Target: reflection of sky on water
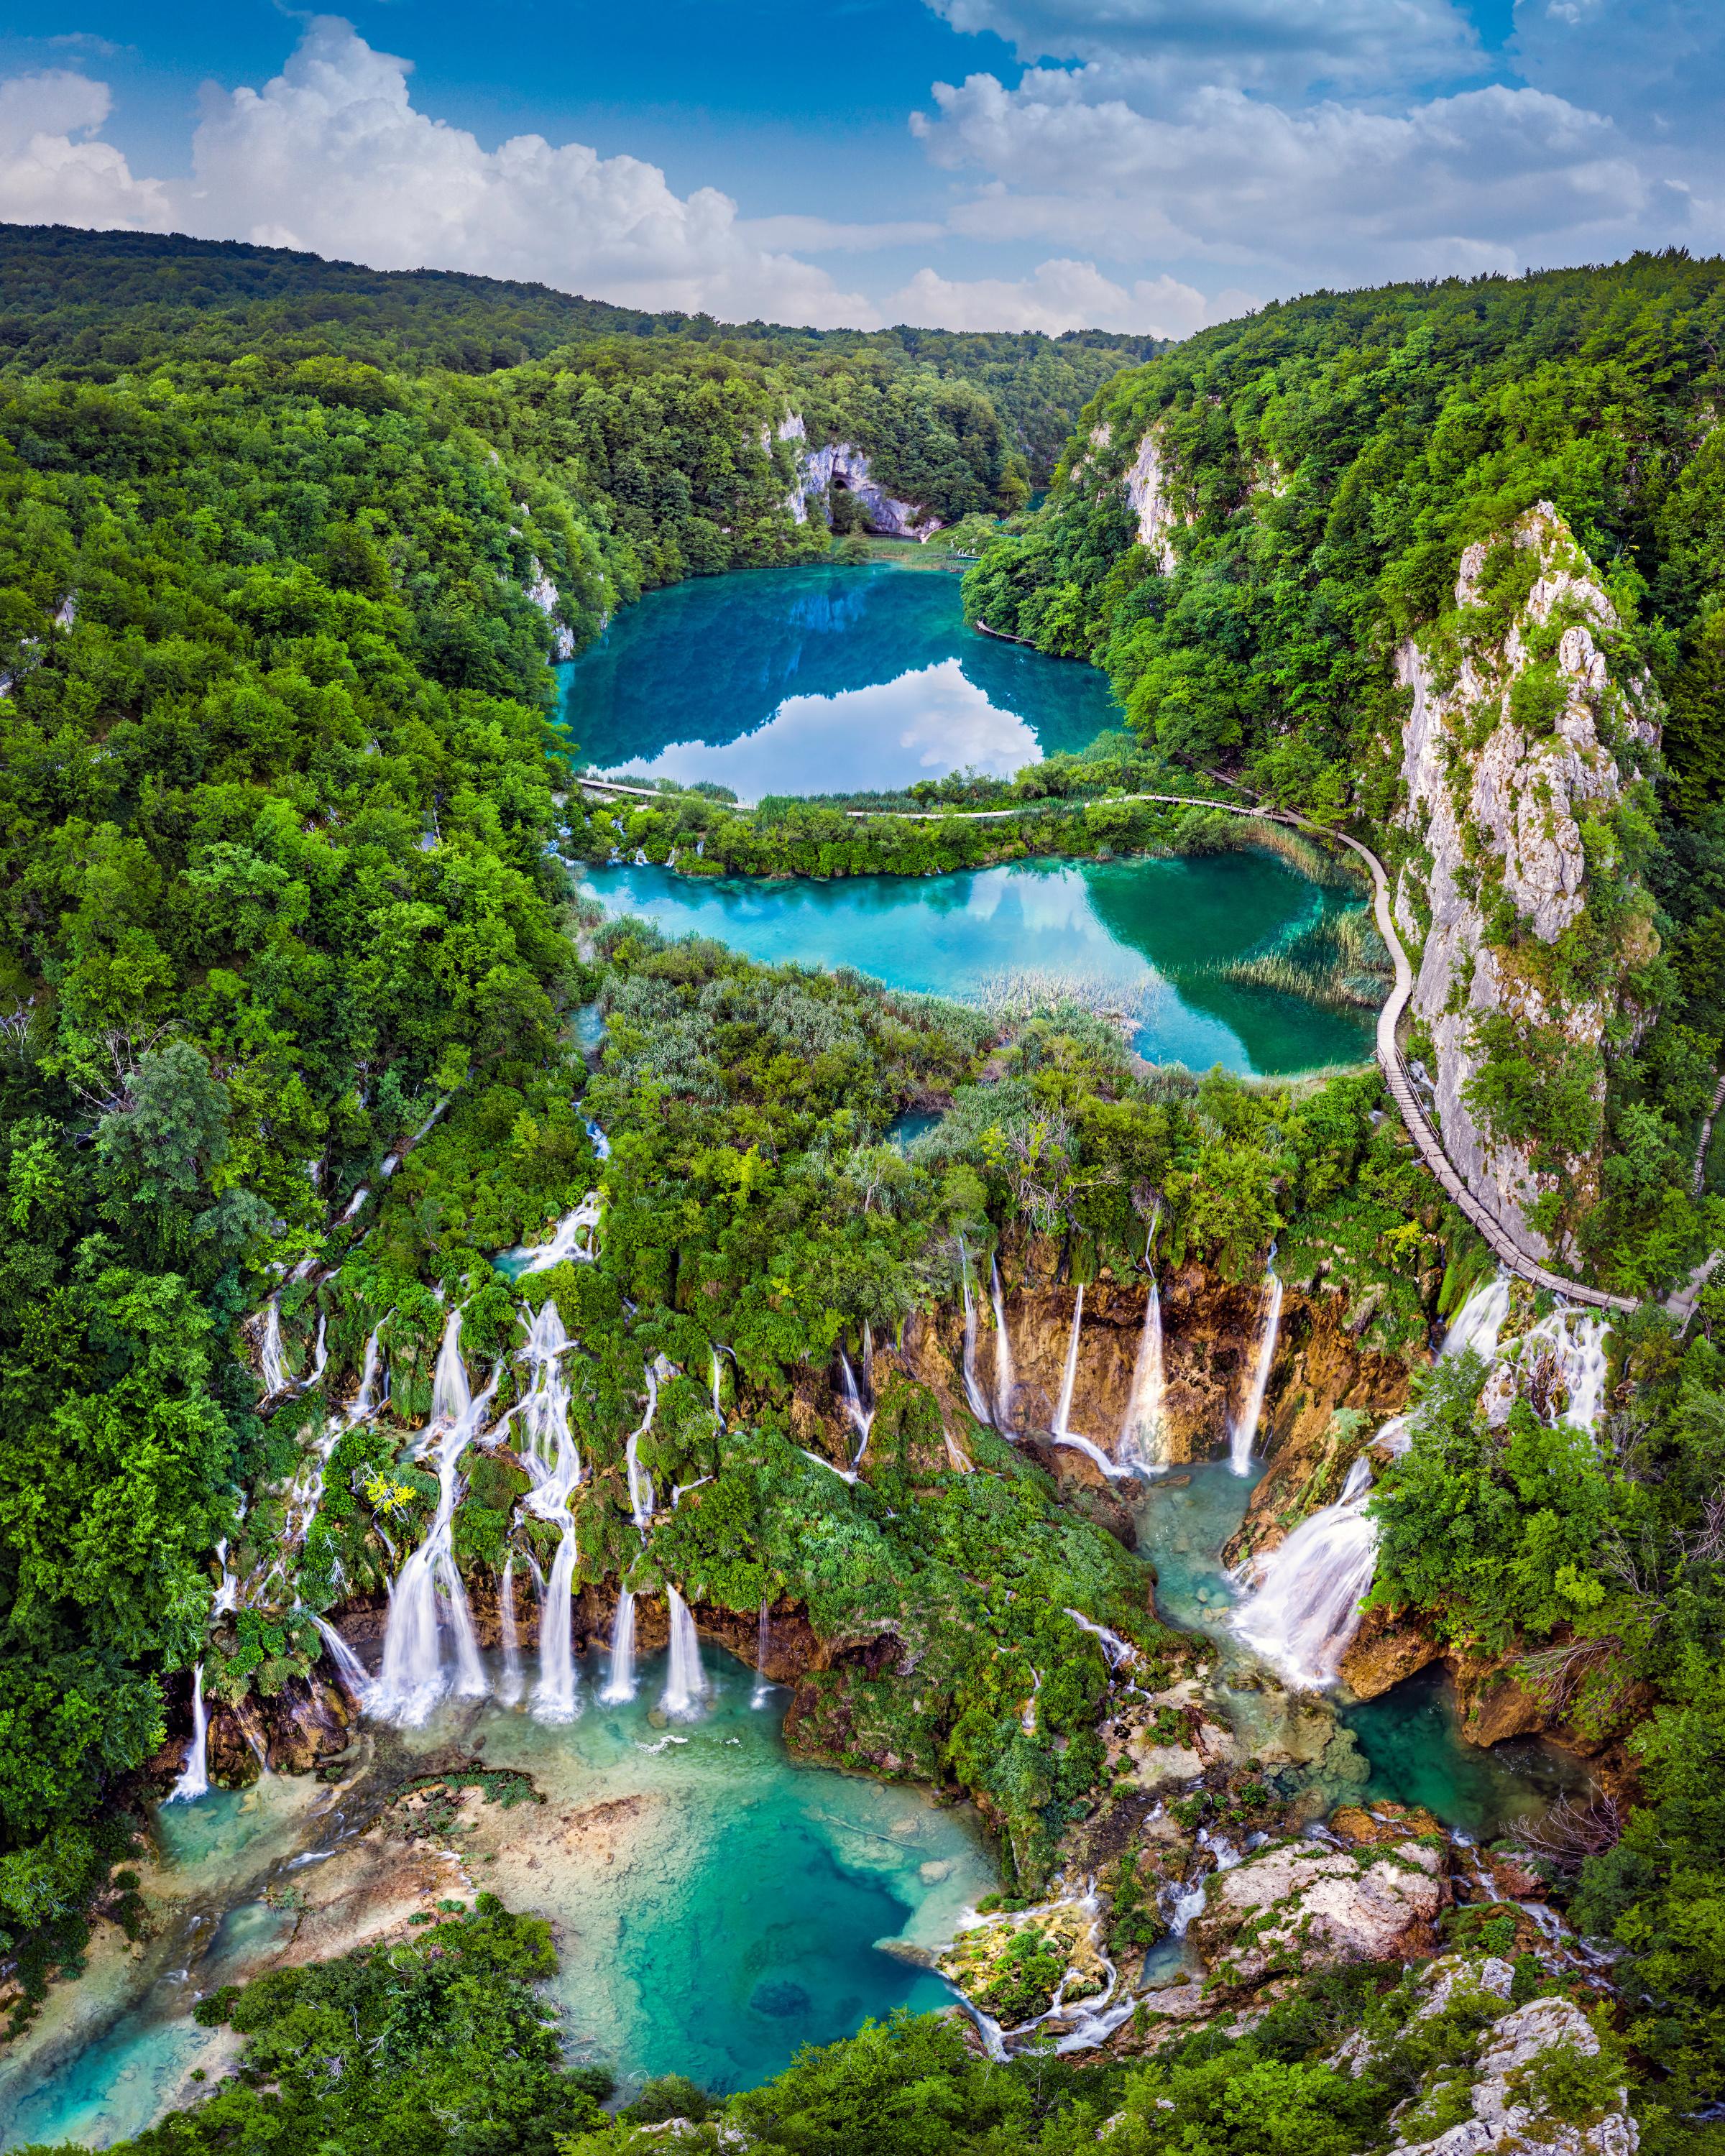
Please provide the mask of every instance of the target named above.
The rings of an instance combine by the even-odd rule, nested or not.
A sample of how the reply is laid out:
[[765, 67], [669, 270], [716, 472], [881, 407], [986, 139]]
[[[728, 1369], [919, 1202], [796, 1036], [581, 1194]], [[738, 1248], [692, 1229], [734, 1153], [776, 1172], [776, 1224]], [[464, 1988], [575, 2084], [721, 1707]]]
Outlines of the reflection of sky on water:
[[965, 625], [958, 578], [949, 574], [886, 567], [852, 572], [826, 567], [744, 572], [689, 581], [621, 610], [594, 645], [561, 670], [566, 686], [563, 721], [578, 757], [594, 769], [721, 783], [749, 800], [767, 793], [819, 793], [895, 788], [956, 769], [1007, 775], [1053, 752], [1080, 749], [1123, 719], [1100, 671], [986, 638]]
[[724, 784], [745, 801], [786, 789], [790, 783], [825, 793], [897, 788], [957, 768], [1006, 778], [1042, 757], [1036, 734], [1023, 719], [995, 706], [965, 675], [956, 657], [876, 684], [829, 695], [790, 695], [763, 726], [732, 742], [675, 742], [649, 761], [633, 758], [613, 769]]
[[1363, 1024], [1270, 991], [1238, 989], [1204, 973], [1324, 905], [1324, 895], [1278, 861], [1250, 855], [1108, 865], [1015, 865], [927, 878], [704, 881], [651, 866], [589, 870], [585, 886], [610, 912], [648, 918], [667, 933], [710, 936], [764, 962], [851, 967], [900, 989], [1012, 1008], [1065, 998], [1118, 1011], [1132, 1020], [1133, 1045], [1149, 1061], [1283, 1073], [1359, 1060], [1365, 1036]]

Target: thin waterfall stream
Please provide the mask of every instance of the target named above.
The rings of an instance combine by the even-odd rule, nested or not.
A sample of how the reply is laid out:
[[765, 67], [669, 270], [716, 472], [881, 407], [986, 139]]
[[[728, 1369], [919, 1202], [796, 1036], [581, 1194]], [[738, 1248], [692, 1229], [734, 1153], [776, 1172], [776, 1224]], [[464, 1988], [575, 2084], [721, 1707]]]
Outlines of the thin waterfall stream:
[[1279, 1336], [1284, 1290], [1281, 1280], [1274, 1269], [1274, 1246], [1266, 1276], [1266, 1303], [1251, 1380], [1240, 1410], [1230, 1426], [1230, 1460], [1234, 1473], [1243, 1476], [1249, 1471]]

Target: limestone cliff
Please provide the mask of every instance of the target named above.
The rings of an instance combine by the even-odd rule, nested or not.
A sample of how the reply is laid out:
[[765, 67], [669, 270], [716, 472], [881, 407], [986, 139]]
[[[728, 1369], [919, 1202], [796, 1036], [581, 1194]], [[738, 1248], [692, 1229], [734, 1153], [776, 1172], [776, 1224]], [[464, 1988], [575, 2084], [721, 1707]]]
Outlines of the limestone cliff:
[[[1471, 545], [1461, 556], [1454, 613], [1396, 652], [1397, 678], [1410, 696], [1400, 743], [1404, 801], [1397, 818], [1403, 852], [1395, 891], [1395, 917], [1418, 966], [1410, 1011], [1417, 1049], [1430, 1047], [1436, 1113], [1447, 1152], [1474, 1194], [1536, 1255], [1574, 1257], [1568, 1226], [1597, 1188], [1607, 1048], [1631, 1036], [1636, 1020], [1625, 983], [1656, 950], [1650, 901], [1625, 874], [1623, 819], [1658, 734], [1656, 699], [1647, 678], [1625, 658], [1620, 623], [1590, 566], [1553, 507], [1538, 504], [1497, 542]], [[1496, 1081], [1512, 1065], [1525, 1074], [1519, 1106]]]
[[878, 534], [925, 540], [941, 528], [941, 519], [916, 504], [891, 496], [870, 475], [869, 458], [862, 450], [846, 442], [808, 447], [803, 416], [793, 413], [779, 423], [778, 439], [796, 444], [797, 478], [785, 506], [798, 524], [807, 522], [811, 505], [818, 505], [830, 521], [825, 505], [834, 485], [854, 495], [863, 506], [869, 528]]

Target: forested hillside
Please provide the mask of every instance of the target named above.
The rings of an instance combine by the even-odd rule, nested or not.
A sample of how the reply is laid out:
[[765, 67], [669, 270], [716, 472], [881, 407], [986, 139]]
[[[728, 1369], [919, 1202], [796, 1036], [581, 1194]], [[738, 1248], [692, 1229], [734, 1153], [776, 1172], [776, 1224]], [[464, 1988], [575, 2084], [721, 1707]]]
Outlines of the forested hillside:
[[[1391, 866], [1407, 939], [1432, 955], [1414, 1006], [1448, 1124], [1497, 1209], [1569, 1260], [1631, 1290], [1671, 1281], [1720, 1236], [1720, 1222], [1688, 1198], [1689, 1172], [1725, 1025], [1725, 444], [1717, 426], [1725, 272], [1673, 254], [1603, 270], [1314, 296], [1210, 331], [1110, 383], [1086, 410], [1049, 506], [1022, 535], [1002, 538], [970, 579], [968, 604], [992, 625], [1106, 668], [1137, 728], [1195, 768], [1224, 767], [1275, 799], [1368, 834]], [[1452, 746], [1440, 769], [1424, 712], [1441, 705]]]
[[[567, 367], [575, 353], [627, 339], [645, 342], [649, 352], [611, 364], [651, 372], [714, 355], [758, 369], [792, 370], [798, 383], [825, 384], [871, 454], [886, 448], [876, 411], [882, 398], [901, 412], [906, 398], [939, 398], [943, 383], [982, 393], [1035, 486], [1047, 484], [1080, 408], [1113, 372], [1158, 350], [1157, 339], [1081, 330], [1052, 338], [1034, 332], [954, 332], [902, 326], [875, 333], [719, 322], [706, 316], [644, 312], [528, 285], [446, 271], [382, 272], [284, 249], [169, 235], [0, 226], [0, 363], [13, 371], [106, 382], [169, 352], [216, 362], [263, 354], [288, 361], [331, 354], [399, 372], [486, 375], [558, 354]], [[668, 346], [700, 347], [680, 360]]]

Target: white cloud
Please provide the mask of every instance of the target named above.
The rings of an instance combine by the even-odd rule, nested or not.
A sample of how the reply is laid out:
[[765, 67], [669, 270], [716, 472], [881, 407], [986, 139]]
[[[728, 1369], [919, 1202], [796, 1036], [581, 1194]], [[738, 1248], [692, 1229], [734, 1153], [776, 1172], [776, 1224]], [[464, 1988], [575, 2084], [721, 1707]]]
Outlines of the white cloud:
[[732, 319], [761, 314], [793, 322], [860, 323], [874, 314], [860, 295], [840, 291], [824, 272], [753, 244], [739, 230], [735, 203], [712, 187], [678, 197], [658, 167], [625, 155], [605, 158], [588, 146], [523, 134], [486, 151], [472, 134], [416, 110], [408, 95], [408, 63], [373, 49], [340, 18], [314, 18], [284, 72], [263, 87], [211, 96], [193, 141], [194, 179], [185, 202], [202, 233], [294, 244], [385, 268], [441, 267], [536, 280], [634, 305], [708, 310]]
[[1329, 100], [1291, 110], [1219, 86], [1193, 92], [1172, 118], [1143, 113], [1087, 69], [1031, 70], [1013, 90], [988, 74], [935, 89], [938, 113], [914, 122], [937, 164], [982, 173], [983, 185], [952, 213], [954, 230], [973, 236], [1101, 248], [1115, 259], [1205, 259], [1263, 266], [1285, 290], [1316, 279], [1358, 284], [1378, 276], [1515, 270], [1539, 259], [1574, 259], [1635, 244], [1671, 209], [1609, 120], [1543, 91], [1494, 85], [1389, 111]]
[[430, 266], [532, 280], [627, 304], [822, 325], [871, 325], [878, 313], [860, 294], [841, 290], [825, 272], [748, 236], [729, 197], [711, 187], [678, 197], [657, 167], [624, 155], [604, 159], [590, 147], [524, 134], [487, 151], [473, 135], [415, 110], [408, 89], [408, 63], [375, 50], [337, 17], [313, 18], [283, 73], [261, 88], [209, 92], [193, 141], [191, 182], [134, 179], [121, 153], [94, 135], [110, 109], [106, 85], [61, 69], [0, 82], [0, 216], [11, 220], [186, 230], [204, 236], [298, 247], [389, 270]]
[[929, 220], [891, 221], [870, 223], [835, 221], [815, 215], [785, 213], [739, 220], [736, 229], [750, 242], [762, 248], [799, 252], [864, 251], [939, 239], [944, 236], [944, 226]]
[[0, 220], [164, 229], [171, 221], [168, 198], [160, 182], [134, 179], [122, 154], [92, 135], [107, 117], [110, 101], [106, 86], [71, 70], [56, 69], [0, 80]]
[[997, 279], [950, 280], [926, 267], [884, 303], [889, 320], [917, 326], [961, 330], [1041, 331], [1055, 336], [1067, 329], [1087, 327], [1179, 338], [1213, 321], [1235, 316], [1255, 304], [1249, 294], [1230, 290], [1211, 298], [1166, 275], [1125, 286], [1101, 275], [1094, 262], [1057, 258], [1043, 262], [1029, 277], [1015, 280]]
[[1316, 85], [1357, 90], [1469, 74], [1481, 62], [1477, 35], [1466, 14], [1450, 0], [927, 0], [928, 4], [961, 32], [993, 32], [1012, 44], [1021, 59], [1096, 61], [1136, 74], [1142, 87], [1228, 86], [1282, 95], [1303, 93]]

